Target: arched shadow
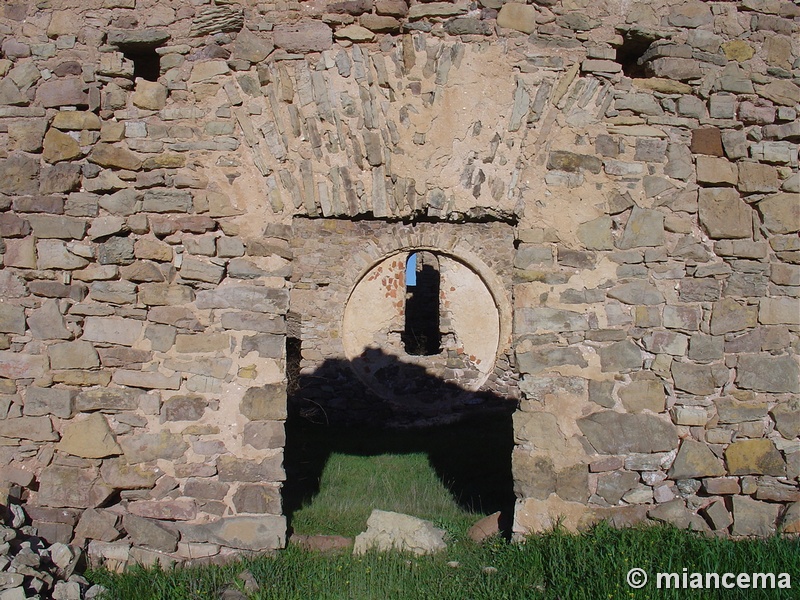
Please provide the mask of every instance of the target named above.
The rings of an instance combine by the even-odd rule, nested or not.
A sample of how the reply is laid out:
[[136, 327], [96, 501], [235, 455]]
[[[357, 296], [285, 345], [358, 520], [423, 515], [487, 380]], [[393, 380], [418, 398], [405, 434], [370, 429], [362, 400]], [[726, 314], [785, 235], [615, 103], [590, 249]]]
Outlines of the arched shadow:
[[[377, 349], [371, 349], [353, 361], [328, 359], [311, 373], [288, 373], [292, 385], [289, 391], [284, 462], [287, 477], [283, 490], [284, 511], [290, 523], [294, 513], [318, 494], [321, 475], [332, 452], [366, 457], [387, 454], [425, 453], [441, 482], [448, 488], [456, 502], [464, 509], [489, 514], [501, 510], [501, 523], [509, 530], [514, 501], [511, 455], [513, 447], [512, 415], [517, 401], [486, 391], [471, 392], [429, 374], [421, 366], [405, 363]], [[377, 363], [386, 377], [398, 377], [409, 395], [395, 394], [388, 400], [377, 396], [364, 385], [353, 370]], [[289, 371], [300, 362], [290, 355], [287, 362]]]

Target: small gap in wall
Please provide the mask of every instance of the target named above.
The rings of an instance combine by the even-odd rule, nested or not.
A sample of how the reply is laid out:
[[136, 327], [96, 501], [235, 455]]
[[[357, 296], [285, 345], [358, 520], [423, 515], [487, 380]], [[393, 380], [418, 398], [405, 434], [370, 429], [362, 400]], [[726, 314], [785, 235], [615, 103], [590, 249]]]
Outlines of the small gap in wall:
[[617, 50], [617, 61], [622, 67], [623, 73], [627, 76], [633, 78], [642, 78], [646, 76], [644, 66], [645, 65], [639, 64], [639, 60], [654, 40], [650, 36], [645, 36], [634, 30], [626, 32], [623, 39], [623, 43]]
[[160, 57], [156, 51], [155, 47], [136, 47], [134, 48], [121, 48], [124, 57], [134, 63], [134, 79], [141, 77], [142, 78], [149, 81], [157, 81], [160, 74]]

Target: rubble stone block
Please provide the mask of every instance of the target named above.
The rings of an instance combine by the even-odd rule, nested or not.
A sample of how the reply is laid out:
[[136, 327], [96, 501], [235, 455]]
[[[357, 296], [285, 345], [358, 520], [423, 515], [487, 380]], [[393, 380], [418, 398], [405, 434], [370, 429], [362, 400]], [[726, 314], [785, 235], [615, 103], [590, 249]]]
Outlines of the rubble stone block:
[[779, 477], [784, 475], [786, 466], [781, 454], [770, 439], [749, 439], [734, 442], [725, 450], [725, 459], [728, 471], [732, 475], [770, 475]]

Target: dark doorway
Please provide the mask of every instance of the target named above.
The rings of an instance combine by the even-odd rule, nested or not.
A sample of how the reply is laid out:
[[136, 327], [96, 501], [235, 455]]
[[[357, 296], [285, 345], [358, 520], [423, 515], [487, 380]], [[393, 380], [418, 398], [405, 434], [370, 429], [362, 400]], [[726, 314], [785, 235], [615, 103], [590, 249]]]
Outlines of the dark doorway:
[[401, 337], [403, 342], [405, 351], [409, 354], [427, 356], [440, 354], [441, 350], [440, 309], [439, 303], [440, 289], [439, 259], [431, 252], [414, 252], [409, 255], [406, 266], [406, 287], [405, 328]]
[[[311, 503], [320, 491], [320, 483], [326, 466], [334, 455], [373, 457], [423, 454], [438, 478], [461, 509], [475, 514], [475, 519], [500, 510], [504, 527], [509, 528], [515, 500], [511, 467], [511, 456], [514, 444], [512, 418], [517, 402], [489, 392], [470, 393], [472, 400], [464, 406], [459, 418], [442, 420], [440, 424], [415, 427], [417, 406], [402, 407], [371, 394], [354, 375], [344, 380], [343, 375], [352, 370], [348, 361], [328, 359], [312, 373], [302, 373], [289, 393], [284, 461], [286, 479], [283, 490], [283, 505], [291, 530], [293, 513]], [[431, 390], [429, 401], [433, 408], [441, 398], [466, 391], [446, 389], [457, 387], [427, 374], [424, 368], [413, 365], [403, 365], [404, 369], [415, 369], [421, 386]], [[392, 477], [392, 473], [380, 472], [375, 477]], [[402, 420], [398, 414], [404, 410], [409, 413]], [[388, 506], [373, 506], [387, 511]]]

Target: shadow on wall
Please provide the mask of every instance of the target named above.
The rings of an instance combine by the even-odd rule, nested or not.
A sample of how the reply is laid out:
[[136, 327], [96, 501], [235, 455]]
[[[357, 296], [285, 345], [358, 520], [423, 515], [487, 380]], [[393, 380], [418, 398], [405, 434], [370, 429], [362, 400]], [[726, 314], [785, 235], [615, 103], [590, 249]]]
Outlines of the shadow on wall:
[[[283, 488], [284, 511], [291, 525], [292, 514], [319, 494], [320, 477], [332, 453], [361, 456], [375, 456], [385, 454], [425, 453], [436, 474], [462, 508], [476, 512], [491, 513], [500, 510], [508, 519], [512, 515], [514, 502], [511, 456], [513, 445], [512, 415], [517, 402], [486, 392], [466, 392], [457, 386], [429, 375], [423, 367], [403, 363], [395, 357], [371, 348], [368, 355], [352, 362], [345, 360], [327, 360], [311, 374], [289, 374], [288, 420], [284, 464], [287, 478]], [[378, 397], [362, 385], [353, 368], [364, 368], [356, 361], [369, 360], [372, 364], [377, 358], [386, 372], [402, 372], [404, 379], [413, 378], [415, 383], [411, 401], [404, 407], [397, 395], [390, 401]], [[444, 413], [441, 425], [430, 418], [438, 404], [443, 404]], [[452, 412], [453, 397], [461, 398], [457, 412]], [[426, 388], [431, 391], [426, 395], [420, 392]]]

